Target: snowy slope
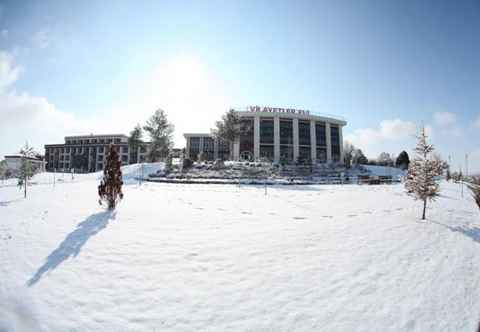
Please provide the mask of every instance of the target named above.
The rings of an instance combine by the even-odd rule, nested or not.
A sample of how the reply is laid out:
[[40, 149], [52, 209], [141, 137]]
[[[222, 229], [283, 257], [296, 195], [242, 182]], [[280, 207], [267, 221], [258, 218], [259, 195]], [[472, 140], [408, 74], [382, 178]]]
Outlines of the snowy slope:
[[420, 205], [405, 195], [401, 185], [381, 186], [335, 186], [269, 187], [266, 196], [262, 186], [192, 185], [145, 183], [141, 186], [133, 183], [124, 187], [125, 199], [114, 213], [107, 212], [97, 204], [95, 176], [85, 175], [74, 181], [55, 186], [44, 184], [30, 187], [29, 198], [24, 200], [20, 191], [11, 185], [0, 188], [0, 331], [121, 331], [473, 331], [480, 317], [480, 214], [468, 194], [462, 199], [458, 185], [442, 183], [442, 196], [428, 210], [428, 222], [419, 222]]

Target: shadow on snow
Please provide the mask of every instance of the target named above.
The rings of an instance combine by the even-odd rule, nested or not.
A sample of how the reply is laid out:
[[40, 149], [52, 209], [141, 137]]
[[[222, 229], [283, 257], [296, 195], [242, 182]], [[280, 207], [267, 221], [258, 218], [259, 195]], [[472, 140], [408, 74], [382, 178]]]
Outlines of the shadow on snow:
[[452, 226], [444, 224], [437, 222], [432, 222], [434, 223], [441, 226], [446, 228], [453, 232], [458, 232], [470, 238], [474, 241], [478, 243], [480, 243], [480, 227], [476, 226], [468, 226], [464, 225], [458, 226]]
[[108, 226], [109, 221], [115, 219], [115, 212], [109, 211], [105, 211], [93, 214], [78, 224], [76, 229], [69, 234], [67, 236], [57, 248], [47, 257], [45, 262], [28, 281], [26, 285], [31, 286], [38, 282], [46, 272], [54, 269], [64, 261], [70, 257], [76, 257], [80, 252], [82, 248], [90, 238]]

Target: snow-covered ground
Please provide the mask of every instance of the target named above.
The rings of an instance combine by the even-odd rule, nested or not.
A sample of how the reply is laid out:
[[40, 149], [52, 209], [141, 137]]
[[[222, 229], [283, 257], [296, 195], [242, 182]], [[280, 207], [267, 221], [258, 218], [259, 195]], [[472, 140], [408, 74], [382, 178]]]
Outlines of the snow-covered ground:
[[112, 214], [97, 204], [98, 174], [77, 175], [73, 181], [68, 175], [57, 174], [56, 186], [51, 185], [52, 174], [38, 174], [26, 200], [11, 180], [0, 186], [0, 331], [449, 331], [474, 331], [480, 317], [480, 214], [468, 194], [462, 199], [459, 185], [442, 183], [442, 196], [428, 208], [428, 222], [420, 222], [421, 204], [406, 196], [402, 184], [379, 186], [335, 185], [312, 186], [272, 186], [266, 190], [261, 186], [160, 184], [128, 182], [124, 187], [125, 198]]

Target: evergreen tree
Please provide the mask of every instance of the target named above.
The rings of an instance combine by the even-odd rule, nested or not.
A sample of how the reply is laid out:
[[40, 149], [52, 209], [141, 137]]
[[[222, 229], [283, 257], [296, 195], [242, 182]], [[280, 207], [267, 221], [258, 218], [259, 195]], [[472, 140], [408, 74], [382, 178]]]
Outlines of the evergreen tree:
[[406, 151], [402, 151], [398, 156], [396, 160], [395, 165], [398, 168], [404, 169], [402, 170], [408, 169], [410, 162], [409, 156], [407, 152]]
[[364, 155], [362, 150], [361, 149], [357, 149], [355, 152], [354, 158], [354, 162], [357, 164], [361, 165], [365, 165], [369, 162], [366, 156]]
[[122, 179], [121, 164], [117, 150], [117, 149], [113, 144], [110, 145], [106, 160], [106, 164], [104, 168], [104, 174], [100, 184], [98, 187], [99, 200], [99, 204], [102, 204], [102, 200], [103, 201], [107, 202], [109, 210], [114, 209], [119, 200], [123, 199], [122, 187], [123, 183]]
[[476, 203], [479, 208], [480, 208], [480, 177], [472, 177], [471, 182], [467, 184], [468, 188], [469, 188]]
[[133, 163], [137, 163], [138, 155], [138, 151], [139, 147], [143, 144], [142, 138], [143, 132], [142, 133], [142, 128], [138, 123], [130, 133], [128, 140], [128, 143], [130, 151], [130, 159], [134, 161]]
[[439, 191], [439, 186], [434, 179], [439, 175], [439, 168], [438, 161], [430, 157], [434, 149], [433, 145], [428, 143], [424, 127], [419, 135], [417, 137], [418, 141], [415, 149], [416, 155], [414, 159], [409, 165], [405, 187], [408, 193], [413, 196], [415, 199], [423, 201], [423, 207], [422, 220], [425, 220], [427, 200], [434, 200]]
[[233, 159], [233, 144], [236, 139], [240, 136], [242, 130], [240, 124], [240, 119], [233, 109], [231, 109], [223, 115], [221, 121], [216, 121], [216, 128], [212, 129], [212, 133], [217, 140], [222, 140], [229, 143], [230, 159]]
[[24, 147], [20, 151], [21, 159], [21, 163], [18, 176], [18, 185], [20, 188], [24, 187], [24, 199], [27, 195], [27, 191], [28, 181], [34, 174], [34, 172], [30, 158], [33, 158], [35, 153], [32, 147], [30, 147], [27, 142]]
[[154, 162], [158, 160], [167, 156], [172, 146], [172, 137], [174, 126], [168, 122], [166, 113], [162, 110], [158, 109], [154, 114], [147, 122], [143, 129], [148, 132], [151, 140], [151, 144], [148, 153], [148, 157], [149, 161]]

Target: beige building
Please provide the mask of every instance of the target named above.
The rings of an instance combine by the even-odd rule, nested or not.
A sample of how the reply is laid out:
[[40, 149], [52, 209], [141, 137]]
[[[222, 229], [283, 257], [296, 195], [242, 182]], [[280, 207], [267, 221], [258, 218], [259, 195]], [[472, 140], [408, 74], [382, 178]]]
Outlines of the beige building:
[[199, 134], [189, 133], [185, 134], [187, 155], [194, 160], [201, 151], [209, 161], [217, 158], [228, 159], [230, 147], [233, 149], [232, 156], [234, 160], [267, 160], [278, 162], [310, 161], [316, 163], [343, 162], [343, 128], [347, 123], [342, 119], [308, 111], [286, 108], [278, 108], [254, 106], [250, 106], [244, 109], [235, 110], [240, 119], [242, 131], [240, 136], [231, 147], [227, 144], [218, 142], [209, 134]]

